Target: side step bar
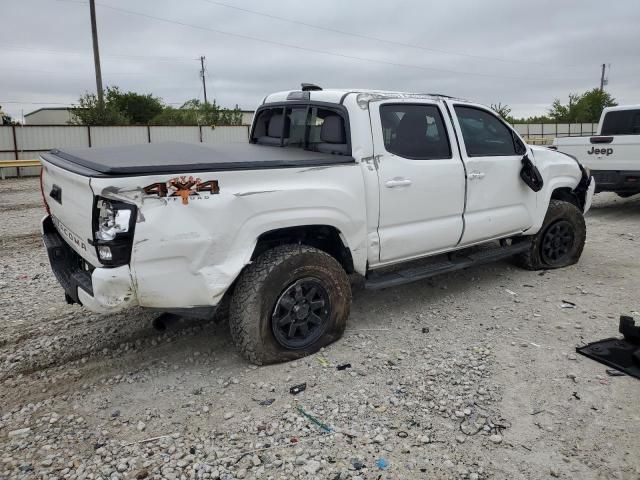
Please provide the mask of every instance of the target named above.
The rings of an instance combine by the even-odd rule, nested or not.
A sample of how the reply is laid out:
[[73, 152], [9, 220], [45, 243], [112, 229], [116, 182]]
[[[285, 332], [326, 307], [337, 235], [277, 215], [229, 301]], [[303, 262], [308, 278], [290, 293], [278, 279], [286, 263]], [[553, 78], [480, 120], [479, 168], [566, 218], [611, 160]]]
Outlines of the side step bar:
[[424, 266], [403, 269], [381, 274], [373, 272], [368, 275], [365, 282], [365, 289], [376, 290], [397, 286], [432, 277], [441, 274], [455, 271], [481, 264], [489, 263], [516, 255], [525, 251], [530, 247], [530, 241], [524, 241], [518, 243], [486, 250], [477, 251], [466, 255], [462, 252], [455, 252], [447, 255], [448, 259], [434, 262]]

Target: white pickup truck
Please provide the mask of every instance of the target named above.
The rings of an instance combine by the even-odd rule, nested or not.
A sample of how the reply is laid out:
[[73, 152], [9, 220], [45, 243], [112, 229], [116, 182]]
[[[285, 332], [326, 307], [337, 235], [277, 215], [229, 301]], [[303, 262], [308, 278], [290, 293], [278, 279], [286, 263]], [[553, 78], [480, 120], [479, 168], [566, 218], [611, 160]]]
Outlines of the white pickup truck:
[[230, 327], [235, 343], [249, 361], [261, 364], [302, 357], [339, 338], [345, 329], [351, 301], [351, 276], [363, 278], [366, 288], [385, 288], [486, 262], [514, 256], [525, 269], [561, 268], [579, 261], [586, 235], [583, 214], [589, 209], [594, 189], [592, 178], [573, 158], [548, 149], [527, 146], [513, 129], [485, 106], [439, 95], [353, 90], [325, 90], [305, 84], [302, 90], [275, 93], [266, 97], [256, 112], [248, 143], [210, 146], [174, 143], [104, 148], [55, 150], [42, 155], [41, 189], [47, 212], [41, 227], [53, 270], [68, 299], [96, 312], [113, 312], [134, 306], [199, 317], [212, 316], [218, 306], [228, 306]]
[[591, 170], [596, 183], [596, 192], [608, 191], [617, 193], [620, 197], [627, 197], [640, 193], [640, 105], [632, 105], [605, 108], [601, 115], [596, 135], [589, 137], [564, 137], [554, 139], [552, 148], [575, 157], [578, 161]]

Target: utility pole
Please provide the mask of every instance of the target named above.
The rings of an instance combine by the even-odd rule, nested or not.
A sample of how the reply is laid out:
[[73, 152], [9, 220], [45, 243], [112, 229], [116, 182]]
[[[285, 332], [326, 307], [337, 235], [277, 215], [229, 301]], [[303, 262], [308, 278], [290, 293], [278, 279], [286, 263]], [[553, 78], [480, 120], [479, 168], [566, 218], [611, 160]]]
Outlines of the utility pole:
[[90, 11], [92, 35], [93, 48], [96, 82], [96, 86], [99, 106], [103, 106], [103, 91], [101, 71], [98, 42], [97, 27], [96, 23], [95, 0], [90, 0]]
[[602, 64], [602, 68], [600, 86], [600, 91], [602, 92], [604, 91], [605, 79], [605, 73], [606, 65], [604, 64]]
[[202, 80], [203, 88], [204, 99], [205, 105], [208, 103], [207, 98], [206, 84], [205, 77], [205, 68], [204, 63], [205, 57], [201, 55], [200, 59], [201, 65], [201, 72], [200, 72]]

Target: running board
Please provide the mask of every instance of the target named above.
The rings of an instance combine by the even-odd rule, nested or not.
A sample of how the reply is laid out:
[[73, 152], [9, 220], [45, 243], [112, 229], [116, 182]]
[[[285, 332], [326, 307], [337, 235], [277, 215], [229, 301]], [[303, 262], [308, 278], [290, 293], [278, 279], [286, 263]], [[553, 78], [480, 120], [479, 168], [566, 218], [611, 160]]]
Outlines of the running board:
[[494, 262], [526, 251], [530, 246], [530, 241], [525, 241], [507, 246], [473, 252], [466, 255], [461, 252], [456, 252], [446, 255], [447, 260], [436, 261], [425, 266], [414, 267], [382, 274], [375, 272], [369, 274], [365, 282], [365, 289], [376, 290], [401, 285], [428, 278], [441, 274], [455, 271], [482, 264]]

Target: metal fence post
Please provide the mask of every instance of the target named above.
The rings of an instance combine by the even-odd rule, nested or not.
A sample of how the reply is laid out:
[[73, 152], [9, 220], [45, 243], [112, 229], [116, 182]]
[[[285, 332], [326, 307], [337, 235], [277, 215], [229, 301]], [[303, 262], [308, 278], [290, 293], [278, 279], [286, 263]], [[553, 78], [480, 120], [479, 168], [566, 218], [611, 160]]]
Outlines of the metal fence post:
[[92, 147], [91, 132], [91, 128], [88, 124], [87, 128], [88, 138], [88, 146], [91, 147]]
[[151, 140], [150, 127], [151, 126], [147, 125], [147, 135], [148, 143], [151, 143]]
[[15, 125], [12, 125], [12, 131], [14, 147], [14, 152], [15, 160], [18, 160], [19, 158], [18, 152], [17, 139], [16, 134]]

